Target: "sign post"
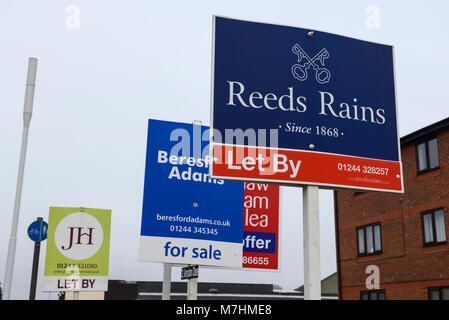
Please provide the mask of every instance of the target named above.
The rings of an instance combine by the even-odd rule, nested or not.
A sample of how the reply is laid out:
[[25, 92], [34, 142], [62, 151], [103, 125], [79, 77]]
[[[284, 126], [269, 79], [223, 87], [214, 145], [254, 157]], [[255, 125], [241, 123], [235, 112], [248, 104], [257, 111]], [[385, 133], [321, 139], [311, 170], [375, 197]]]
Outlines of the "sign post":
[[171, 288], [171, 275], [172, 265], [168, 263], [164, 263], [163, 266], [163, 275], [162, 294], [162, 300], [170, 300]]
[[196, 277], [194, 278], [190, 278], [188, 279], [187, 294], [187, 300], [197, 300], [198, 288], [198, 278]]
[[33, 257], [33, 261], [31, 279], [30, 287], [29, 300], [35, 300], [36, 288], [39, 261], [40, 251], [40, 243], [47, 238], [48, 224], [44, 221], [42, 217], [38, 217], [37, 220], [30, 224], [29, 228], [27, 233], [30, 238], [35, 244]]
[[181, 279], [183, 280], [187, 279], [188, 280], [187, 287], [187, 300], [197, 300], [198, 286], [199, 266], [197, 265], [190, 265], [181, 269]]
[[[190, 269], [192, 273], [187, 279], [188, 279], [187, 290], [187, 300], [197, 300], [198, 286], [199, 266], [197, 265], [190, 265], [188, 268]], [[201, 126], [202, 122], [199, 120], [194, 120], [193, 122], [193, 126], [195, 132], [195, 126]], [[201, 127], [196, 127], [199, 128]]]
[[36, 289], [37, 275], [38, 271], [38, 267], [40, 251], [40, 241], [36, 241], [35, 244], [33, 258], [33, 262], [31, 279], [29, 296], [29, 300], [35, 300]]
[[286, 26], [253, 22], [214, 16], [213, 21], [211, 94], [211, 153], [213, 160], [209, 170], [212, 178], [297, 185], [303, 187], [304, 269], [305, 299], [320, 299], [319, 224], [318, 199], [318, 188], [341, 188], [399, 193], [404, 192], [398, 130], [393, 59], [393, 47], [324, 32]]
[[[209, 128], [196, 121], [191, 124], [154, 120], [149, 119], [143, 204], [139, 254], [139, 260], [144, 261], [159, 262], [167, 264], [202, 265], [224, 267], [241, 267], [243, 247], [242, 241], [243, 227], [242, 217], [244, 194], [244, 184], [240, 182], [211, 179], [209, 175], [210, 158], [209, 153]], [[164, 265], [163, 299], [169, 299], [170, 271]], [[195, 298], [197, 290], [197, 279], [189, 279], [188, 298]]]
[[319, 216], [319, 188], [315, 186], [307, 186], [303, 188], [303, 230], [304, 282], [304, 300], [321, 300], [321, 285], [320, 262], [320, 239]]

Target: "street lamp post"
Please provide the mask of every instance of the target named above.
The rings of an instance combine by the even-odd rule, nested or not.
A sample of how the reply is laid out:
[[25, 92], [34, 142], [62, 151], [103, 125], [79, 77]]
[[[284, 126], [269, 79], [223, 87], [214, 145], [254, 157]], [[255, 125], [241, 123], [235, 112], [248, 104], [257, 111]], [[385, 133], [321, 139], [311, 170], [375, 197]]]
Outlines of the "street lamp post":
[[15, 255], [17, 238], [18, 221], [20, 209], [22, 190], [25, 164], [29, 127], [32, 115], [36, 75], [37, 65], [37, 58], [29, 58], [24, 105], [23, 118], [23, 132], [18, 175], [15, 198], [12, 224], [9, 242], [4, 285], [4, 299], [9, 301], [10, 297], [13, 273]]

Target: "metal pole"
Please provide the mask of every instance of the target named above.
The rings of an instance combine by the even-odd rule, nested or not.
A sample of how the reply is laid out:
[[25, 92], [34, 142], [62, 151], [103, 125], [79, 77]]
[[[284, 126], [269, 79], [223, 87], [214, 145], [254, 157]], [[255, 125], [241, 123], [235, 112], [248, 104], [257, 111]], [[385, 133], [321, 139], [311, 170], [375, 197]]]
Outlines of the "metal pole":
[[[35, 300], [36, 288], [39, 261], [40, 251], [40, 246], [41, 242], [36, 240], [35, 244], [33, 258], [32, 272], [31, 279], [30, 287], [29, 300]], [[43, 221], [43, 217], [37, 217], [37, 221], [38, 221]], [[42, 222], [41, 223], [41, 225], [40, 229], [42, 229]], [[41, 233], [43, 231], [41, 230], [40, 230]]]
[[168, 263], [164, 263], [163, 266], [163, 275], [162, 294], [162, 300], [170, 300], [171, 286], [171, 275], [172, 265]]
[[29, 127], [32, 115], [33, 104], [37, 65], [37, 58], [29, 58], [27, 78], [25, 96], [23, 116], [23, 128], [22, 143], [20, 157], [19, 168], [14, 206], [13, 217], [9, 242], [7, 260], [5, 272], [4, 291], [4, 299], [9, 301], [11, 292], [13, 272], [15, 256], [17, 237], [18, 220], [19, 216], [21, 200], [23, 181], [27, 147]]
[[[190, 278], [188, 279], [187, 288], [187, 300], [197, 300], [198, 284], [198, 278]], [[197, 152], [199, 152], [199, 156], [201, 156], [201, 129], [199, 129], [199, 137], [195, 137], [195, 133], [196, 135], [198, 133], [194, 126], [193, 130], [194, 134], [193, 141], [194, 141], [193, 150], [194, 154], [192, 155], [195, 157], [197, 156]], [[203, 121], [199, 120], [193, 120], [193, 125], [201, 126]]]
[[37, 278], [38, 272], [38, 268], [40, 252], [40, 241], [36, 241], [35, 243], [33, 259], [32, 273], [31, 280], [29, 298], [29, 300], [35, 300], [36, 288]]
[[29, 298], [29, 300], [35, 300], [36, 288], [38, 269], [39, 260], [40, 252], [40, 246], [41, 242], [40, 241], [36, 241], [35, 243], [33, 259], [32, 273], [31, 280]]
[[321, 300], [321, 286], [320, 263], [320, 239], [319, 216], [319, 188], [316, 186], [305, 186], [303, 189], [303, 233], [304, 255], [304, 300]]
[[187, 291], [187, 300], [197, 300], [198, 282], [198, 278], [190, 278], [189, 280], [188, 278]]

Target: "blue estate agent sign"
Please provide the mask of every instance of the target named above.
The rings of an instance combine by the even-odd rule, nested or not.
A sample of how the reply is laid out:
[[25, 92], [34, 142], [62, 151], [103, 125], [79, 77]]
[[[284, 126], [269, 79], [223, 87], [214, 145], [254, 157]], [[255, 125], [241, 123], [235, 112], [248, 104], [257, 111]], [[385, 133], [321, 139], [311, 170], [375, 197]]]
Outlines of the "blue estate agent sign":
[[237, 267], [241, 267], [243, 230], [243, 202], [244, 184], [240, 182], [211, 179], [209, 175], [209, 128], [205, 126], [154, 120], [149, 120], [142, 217], [139, 259], [145, 261]]
[[32, 241], [39, 242], [47, 239], [48, 224], [45, 221], [41, 220], [36, 220], [30, 224], [28, 228], [27, 233], [29, 237]]
[[[354, 159], [332, 158], [332, 171], [325, 174], [333, 177], [330, 182], [323, 178], [312, 182], [309, 177], [300, 178], [302, 171], [308, 170], [306, 161], [301, 162], [300, 172], [290, 179], [275, 174], [282, 168], [275, 168], [271, 178], [266, 171], [258, 177], [255, 169], [251, 173], [251, 180], [325, 185], [330, 186], [336, 185], [357, 188], [394, 190], [401, 192], [401, 171], [395, 93], [393, 54], [393, 46], [369, 42], [329, 33], [293, 27], [245, 21], [213, 16], [213, 45], [211, 127], [215, 130], [213, 149], [231, 145], [244, 145], [299, 151], [323, 155], [323, 157], [310, 159], [315, 165], [317, 177], [323, 172], [316, 162], [337, 155], [390, 162], [388, 168], [379, 163], [361, 163]], [[233, 163], [232, 171], [212, 165], [212, 176], [221, 177], [248, 178], [245, 172], [237, 173], [234, 159], [221, 159], [221, 163]], [[349, 165], [356, 165], [358, 176], [348, 176], [348, 170], [343, 170]], [[296, 164], [302, 161], [303, 153], [289, 159]], [[243, 132], [242, 138], [228, 133], [233, 130]], [[236, 154], [225, 152], [226, 157]], [[321, 161], [322, 167], [330, 163]]]

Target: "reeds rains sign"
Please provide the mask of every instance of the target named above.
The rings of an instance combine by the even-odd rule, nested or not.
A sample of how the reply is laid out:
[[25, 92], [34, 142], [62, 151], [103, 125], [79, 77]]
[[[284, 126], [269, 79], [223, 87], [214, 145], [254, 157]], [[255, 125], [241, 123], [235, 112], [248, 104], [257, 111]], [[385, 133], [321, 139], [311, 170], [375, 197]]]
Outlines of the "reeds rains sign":
[[398, 134], [393, 61], [393, 47], [323, 32], [285, 26], [251, 22], [213, 16], [213, 34], [211, 122], [213, 132], [211, 177], [312, 185], [396, 192], [403, 192], [403, 186]]

